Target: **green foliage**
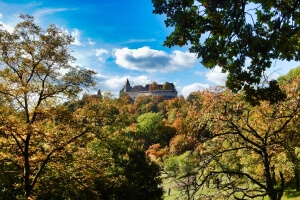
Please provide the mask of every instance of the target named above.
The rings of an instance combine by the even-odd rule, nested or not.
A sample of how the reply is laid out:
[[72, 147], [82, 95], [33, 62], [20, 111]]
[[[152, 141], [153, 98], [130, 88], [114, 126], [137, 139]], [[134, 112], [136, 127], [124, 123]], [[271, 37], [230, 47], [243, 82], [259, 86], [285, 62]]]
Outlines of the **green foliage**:
[[162, 90], [173, 90], [172, 84], [168, 82], [165, 82], [163, 85]]
[[164, 169], [168, 175], [168, 177], [171, 177], [176, 183], [176, 188], [181, 191], [181, 192], [186, 198], [187, 199], [191, 199], [193, 195], [192, 194], [196, 191], [197, 185], [196, 183], [197, 179], [197, 175], [199, 171], [198, 167], [200, 162], [199, 161], [196, 154], [190, 151], [186, 151], [186, 152], [178, 156], [169, 156], [165, 157], [164, 162]]
[[[234, 93], [244, 89], [247, 101], [256, 104], [261, 100], [268, 100], [275, 102], [284, 98], [284, 94], [275, 82], [266, 85], [261, 83], [269, 82], [271, 80], [264, 80], [264, 74], [265, 70], [271, 67], [273, 59], [287, 60], [299, 60], [299, 42], [300, 30], [299, 26], [300, 20], [298, 20], [300, 15], [299, 9], [300, 5], [298, 1], [264, 1], [260, 0], [240, 1], [218, 1], [196, 0], [152, 0], [154, 7], [153, 13], [158, 14], [165, 14], [167, 18], [165, 21], [166, 27], [174, 27], [173, 31], [167, 38], [164, 45], [170, 47], [177, 45], [181, 46], [189, 44], [191, 52], [196, 53], [205, 67], [212, 68], [218, 65], [222, 68], [222, 72], [229, 72], [226, 84]], [[264, 95], [275, 91], [277, 95], [272, 96]], [[246, 60], [251, 60], [248, 66]]]
[[281, 76], [278, 78], [278, 82], [281, 84], [286, 84], [292, 82], [292, 80], [296, 78], [296, 77], [300, 75], [300, 66], [298, 66], [298, 67], [291, 70], [285, 75]]
[[15, 200], [22, 196], [23, 194], [22, 188], [20, 183], [21, 181], [19, 176], [21, 169], [14, 162], [4, 159], [3, 158], [0, 162], [0, 189], [1, 187], [0, 194], [0, 199], [8, 199]]
[[[96, 169], [103, 173], [101, 176], [94, 180], [94, 186], [101, 199], [124, 199], [122, 200], [131, 199], [161, 199], [163, 192], [159, 185], [161, 184], [160, 173], [160, 169], [158, 165], [150, 161], [146, 156], [142, 148], [135, 142], [129, 138], [120, 135], [116, 135], [104, 141], [99, 141], [93, 144], [92, 148], [95, 154], [96, 158], [93, 162], [103, 163], [103, 159], [110, 163], [104, 165], [100, 168]], [[99, 157], [102, 153], [103, 158]]]
[[138, 126], [138, 130], [147, 134], [151, 134], [152, 132], [155, 136], [155, 132], [159, 131], [159, 130], [163, 125], [163, 119], [164, 119], [163, 115], [158, 113], [154, 113], [150, 112], [151, 113], [146, 113], [141, 115], [137, 118]]
[[163, 146], [167, 145], [172, 137], [174, 136], [174, 129], [165, 125], [164, 118], [163, 114], [157, 113], [147, 113], [140, 115], [137, 119], [137, 137], [144, 140], [145, 148], [146, 150], [150, 145], [154, 144], [159, 143]]
[[190, 151], [187, 151], [182, 154], [177, 156], [170, 156], [165, 158], [164, 163], [164, 168], [168, 174], [172, 177], [176, 177], [179, 179], [185, 178], [189, 176], [197, 174], [197, 165], [198, 161], [196, 157], [196, 154], [194, 154]]

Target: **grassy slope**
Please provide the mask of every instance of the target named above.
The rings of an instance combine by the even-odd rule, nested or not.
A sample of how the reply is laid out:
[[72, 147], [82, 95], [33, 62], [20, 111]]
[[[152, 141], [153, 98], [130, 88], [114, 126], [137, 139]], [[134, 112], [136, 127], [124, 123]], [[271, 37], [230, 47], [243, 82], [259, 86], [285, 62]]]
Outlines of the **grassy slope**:
[[[165, 178], [163, 182], [163, 187], [165, 191], [164, 196], [164, 200], [180, 200], [184, 198], [180, 198], [181, 195], [179, 190], [176, 189], [176, 183], [171, 180], [172, 179], [167, 179]], [[300, 200], [300, 192], [296, 192], [295, 190], [287, 190], [282, 198], [282, 200]], [[171, 195], [168, 195], [168, 191], [169, 187], [171, 189], [170, 194]], [[268, 198], [265, 198], [265, 200], [268, 200]]]

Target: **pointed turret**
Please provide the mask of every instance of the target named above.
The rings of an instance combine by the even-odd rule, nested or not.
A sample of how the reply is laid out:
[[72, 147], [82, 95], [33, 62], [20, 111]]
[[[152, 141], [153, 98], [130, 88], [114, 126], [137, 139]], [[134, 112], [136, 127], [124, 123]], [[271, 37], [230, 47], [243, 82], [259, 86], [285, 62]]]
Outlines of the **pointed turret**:
[[131, 89], [131, 87], [128, 79], [128, 77], [124, 86], [124, 92], [129, 92]]
[[125, 85], [129, 85], [130, 87], [130, 84], [128, 78], [127, 79]]

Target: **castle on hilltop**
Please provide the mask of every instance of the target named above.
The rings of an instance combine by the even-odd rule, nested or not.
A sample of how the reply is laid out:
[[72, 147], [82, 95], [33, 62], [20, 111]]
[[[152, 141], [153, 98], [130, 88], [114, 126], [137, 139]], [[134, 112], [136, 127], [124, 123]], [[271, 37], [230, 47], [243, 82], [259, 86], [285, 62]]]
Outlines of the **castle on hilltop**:
[[131, 86], [128, 79], [127, 80], [124, 86], [120, 92], [120, 94], [123, 93], [127, 93], [132, 100], [135, 100], [139, 95], [150, 96], [161, 96], [165, 99], [171, 99], [176, 98], [178, 93], [177, 92], [173, 83], [171, 83], [167, 82], [162, 85], [158, 84], [155, 82], [148, 84], [144, 87], [141, 85]]

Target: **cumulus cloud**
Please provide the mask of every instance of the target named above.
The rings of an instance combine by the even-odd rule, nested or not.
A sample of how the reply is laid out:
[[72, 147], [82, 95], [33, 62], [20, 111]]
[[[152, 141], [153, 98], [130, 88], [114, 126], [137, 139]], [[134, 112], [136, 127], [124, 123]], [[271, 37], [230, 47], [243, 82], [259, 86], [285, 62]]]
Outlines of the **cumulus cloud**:
[[71, 34], [74, 39], [73, 45], [80, 46], [82, 45], [80, 41], [81, 33], [78, 29], [73, 29], [71, 33]]
[[96, 50], [96, 54], [95, 54], [99, 61], [103, 63], [107, 57], [107, 56], [109, 53], [107, 50], [103, 49], [96, 49], [95, 52]]
[[209, 85], [207, 84], [197, 83], [193, 83], [195, 84], [188, 85], [183, 87], [182, 92], [181, 90], [181, 94], [185, 97], [187, 97], [190, 93], [201, 90], [209, 88]]
[[116, 58], [116, 64], [124, 68], [132, 70], [144, 71], [151, 72], [167, 72], [180, 70], [189, 68], [193, 67], [197, 60], [196, 55], [192, 53], [179, 51], [178, 50], [174, 51], [170, 54], [160, 50], [151, 49], [147, 46], [141, 48], [135, 49], [124, 48], [120, 49], [115, 49], [113, 53]]
[[225, 85], [225, 84], [227, 77], [228, 73], [222, 73], [222, 68], [218, 66], [215, 67], [209, 71], [206, 75], [207, 80], [212, 82], [217, 85]]

